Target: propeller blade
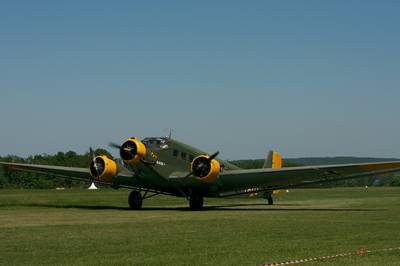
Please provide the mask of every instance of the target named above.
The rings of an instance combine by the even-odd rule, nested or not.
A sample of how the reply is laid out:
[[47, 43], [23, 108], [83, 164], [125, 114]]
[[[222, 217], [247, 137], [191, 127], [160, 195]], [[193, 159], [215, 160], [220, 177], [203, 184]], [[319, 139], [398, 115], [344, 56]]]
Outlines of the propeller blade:
[[210, 156], [209, 160], [211, 161], [212, 160], [218, 156], [219, 155], [219, 151], [216, 152]]
[[109, 142], [109, 146], [113, 148], [120, 149], [121, 147], [121, 146], [113, 142]]
[[129, 152], [130, 151], [134, 148], [127, 147], [123, 147], [113, 142], [109, 142], [109, 146], [113, 148], [119, 149], [120, 150], [122, 149]]
[[98, 167], [98, 166], [96, 162], [96, 157], [94, 152], [92, 148], [90, 147], [89, 151], [91, 162], [92, 160], [93, 166], [94, 168], [98, 175], [99, 172]]
[[90, 146], [89, 153], [91, 161], [93, 161], [95, 158], [95, 154], [92, 148]]

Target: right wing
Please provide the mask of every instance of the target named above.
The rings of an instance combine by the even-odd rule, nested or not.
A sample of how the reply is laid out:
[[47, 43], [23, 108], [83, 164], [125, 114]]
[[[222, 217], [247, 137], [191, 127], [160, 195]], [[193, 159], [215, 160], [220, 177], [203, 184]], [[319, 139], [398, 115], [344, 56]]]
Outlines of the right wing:
[[237, 170], [230, 170], [221, 172], [218, 179], [221, 195], [227, 195], [246, 194], [248, 189], [253, 189], [260, 191], [299, 187], [311, 184], [350, 179], [378, 175], [400, 172], [400, 160], [393, 162], [386, 162], [368, 163], [354, 164], [332, 165], [309, 166], [301, 167], [290, 167], [278, 169], [259, 169]]

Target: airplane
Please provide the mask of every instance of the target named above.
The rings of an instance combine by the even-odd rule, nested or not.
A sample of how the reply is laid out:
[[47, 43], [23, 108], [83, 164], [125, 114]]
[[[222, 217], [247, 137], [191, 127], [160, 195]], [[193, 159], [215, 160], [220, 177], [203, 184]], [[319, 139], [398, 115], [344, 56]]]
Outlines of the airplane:
[[274, 151], [270, 151], [262, 169], [242, 169], [228, 161], [217, 158], [219, 151], [210, 154], [174, 139], [170, 137], [147, 137], [141, 140], [135, 137], [128, 138], [120, 145], [110, 142], [110, 146], [119, 150], [120, 158], [115, 160], [111, 159], [104, 155], [96, 156], [90, 148], [91, 162], [88, 168], [83, 168], [0, 162], [0, 166], [23, 171], [28, 171], [55, 177], [67, 178], [90, 181], [111, 186], [113, 188], [127, 188], [132, 190], [129, 195], [128, 202], [131, 209], [138, 210], [142, 208], [143, 200], [161, 194], [188, 198], [190, 210], [202, 210], [205, 197], [222, 197], [263, 192], [268, 204], [273, 205], [273, 192], [277, 190], [301, 187], [313, 184], [400, 172], [400, 161], [351, 164], [290, 167], [282, 168], [282, 162], [280, 154]]

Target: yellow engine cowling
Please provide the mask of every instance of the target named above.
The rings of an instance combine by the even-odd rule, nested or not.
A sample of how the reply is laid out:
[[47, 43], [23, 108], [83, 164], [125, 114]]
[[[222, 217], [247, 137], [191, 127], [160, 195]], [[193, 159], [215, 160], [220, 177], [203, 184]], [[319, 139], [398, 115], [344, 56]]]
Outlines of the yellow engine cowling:
[[111, 182], [113, 177], [117, 175], [118, 170], [116, 162], [110, 159], [107, 156], [103, 155], [102, 156], [98, 156], [91, 162], [90, 167], [90, 173], [93, 178], [100, 181]]
[[120, 148], [120, 155], [123, 161], [128, 164], [135, 164], [139, 162], [145, 156], [147, 151], [145, 146], [142, 142], [135, 138], [130, 138], [123, 142], [123, 143]]
[[204, 155], [200, 155], [193, 159], [192, 164], [191, 162], [190, 170], [193, 175], [199, 179], [205, 182], [209, 182], [209, 183], [213, 182], [220, 172], [221, 168], [219, 163], [218, 161], [214, 159], [210, 160], [210, 156], [205, 154]]

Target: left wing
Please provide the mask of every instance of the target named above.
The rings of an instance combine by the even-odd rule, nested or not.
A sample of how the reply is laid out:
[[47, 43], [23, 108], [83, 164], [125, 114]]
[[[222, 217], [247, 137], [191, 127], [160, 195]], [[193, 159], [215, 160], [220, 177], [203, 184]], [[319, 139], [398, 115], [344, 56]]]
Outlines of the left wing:
[[220, 188], [221, 195], [226, 195], [245, 194], [247, 189], [255, 189], [258, 191], [298, 187], [318, 183], [349, 179], [400, 172], [400, 160], [393, 162], [383, 162], [355, 164], [329, 165], [297, 167], [290, 167], [278, 169], [259, 169], [237, 170], [233, 170], [221, 172], [218, 179]]

